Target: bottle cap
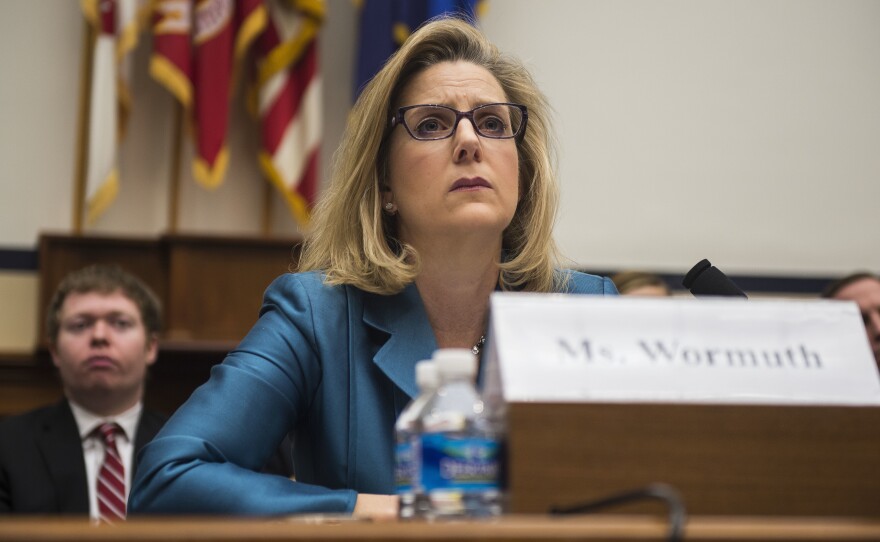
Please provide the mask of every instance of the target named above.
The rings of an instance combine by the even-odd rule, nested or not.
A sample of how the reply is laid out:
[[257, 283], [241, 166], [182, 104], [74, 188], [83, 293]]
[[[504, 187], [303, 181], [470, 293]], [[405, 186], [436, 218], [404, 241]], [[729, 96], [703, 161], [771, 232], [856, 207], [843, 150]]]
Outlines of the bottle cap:
[[476, 376], [477, 362], [476, 357], [471, 350], [465, 349], [451, 349], [440, 349], [434, 352], [432, 359], [436, 364], [439, 375], [441, 380], [447, 380], [458, 377], [467, 377], [472, 378]]
[[435, 362], [431, 360], [424, 360], [417, 363], [415, 367], [416, 378], [416, 382], [420, 390], [435, 389], [439, 383], [439, 378], [437, 366]]

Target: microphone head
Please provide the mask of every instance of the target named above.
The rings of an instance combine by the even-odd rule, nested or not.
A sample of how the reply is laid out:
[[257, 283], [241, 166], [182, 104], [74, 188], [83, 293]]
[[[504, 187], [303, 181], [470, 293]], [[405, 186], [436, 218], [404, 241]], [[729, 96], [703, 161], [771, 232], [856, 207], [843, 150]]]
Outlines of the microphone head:
[[717, 268], [710, 263], [707, 259], [703, 259], [690, 269], [682, 281], [682, 285], [690, 291], [694, 296], [716, 296], [739, 297], [747, 298], [747, 296], [736, 284]]
[[682, 285], [689, 290], [695, 281], [707, 268], [711, 267], [711, 264], [708, 259], [703, 259], [692, 267], [685, 276], [682, 282]]

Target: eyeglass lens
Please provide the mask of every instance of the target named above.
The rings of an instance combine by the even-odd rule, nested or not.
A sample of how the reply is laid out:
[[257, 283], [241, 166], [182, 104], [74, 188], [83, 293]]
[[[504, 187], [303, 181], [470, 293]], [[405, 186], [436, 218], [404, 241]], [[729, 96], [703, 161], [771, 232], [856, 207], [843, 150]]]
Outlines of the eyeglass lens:
[[[458, 112], [450, 108], [438, 106], [424, 105], [407, 110], [404, 114], [404, 122], [409, 132], [417, 139], [438, 139], [449, 137], [454, 131], [457, 125]], [[477, 108], [470, 112], [461, 113], [461, 116], [471, 116], [476, 130], [480, 135], [490, 138], [512, 138], [518, 133], [522, 120], [522, 112], [518, 107], [504, 104], [489, 104]]]

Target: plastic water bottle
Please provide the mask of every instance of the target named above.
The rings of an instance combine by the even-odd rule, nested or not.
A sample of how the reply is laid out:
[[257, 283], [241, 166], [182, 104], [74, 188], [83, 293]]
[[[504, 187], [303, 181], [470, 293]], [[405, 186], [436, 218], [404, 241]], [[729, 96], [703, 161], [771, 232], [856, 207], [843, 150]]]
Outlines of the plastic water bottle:
[[395, 456], [396, 461], [395, 474], [397, 493], [400, 499], [399, 516], [405, 519], [414, 518], [416, 495], [419, 487], [418, 483], [421, 436], [420, 418], [424, 409], [437, 387], [439, 382], [436, 364], [430, 360], [425, 360], [418, 363], [415, 368], [417, 385], [420, 393], [404, 409], [399, 416], [395, 426], [396, 442]]
[[472, 517], [496, 516], [502, 514], [502, 449], [503, 429], [497, 420], [487, 412], [475, 386], [477, 359], [469, 349], [442, 349], [435, 352], [433, 359], [437, 366], [440, 382], [438, 388], [429, 398], [420, 418], [421, 438], [421, 456], [417, 483], [415, 516], [429, 518]]

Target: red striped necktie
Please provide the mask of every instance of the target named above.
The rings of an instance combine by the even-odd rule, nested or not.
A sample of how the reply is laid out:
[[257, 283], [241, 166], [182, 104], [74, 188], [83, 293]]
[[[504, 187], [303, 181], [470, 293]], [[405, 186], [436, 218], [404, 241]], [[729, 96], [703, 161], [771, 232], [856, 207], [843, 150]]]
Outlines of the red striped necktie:
[[116, 434], [123, 431], [116, 423], [104, 423], [97, 430], [105, 443], [105, 452], [104, 461], [99, 470], [97, 484], [98, 509], [100, 521], [108, 523], [124, 520], [126, 515], [125, 482], [125, 470], [116, 445]]

